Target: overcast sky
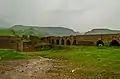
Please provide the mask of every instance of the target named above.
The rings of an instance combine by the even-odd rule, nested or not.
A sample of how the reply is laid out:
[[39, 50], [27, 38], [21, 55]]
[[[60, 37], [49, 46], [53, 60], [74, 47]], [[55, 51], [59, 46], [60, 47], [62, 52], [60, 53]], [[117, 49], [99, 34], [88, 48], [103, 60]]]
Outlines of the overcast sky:
[[15, 24], [32, 25], [47, 26], [51, 25], [52, 26], [62, 26], [75, 29], [76, 30], [82, 32], [87, 31], [93, 28], [107, 28], [116, 29], [120, 29], [120, 0], [0, 0], [0, 21], [1, 19], [9, 23], [14, 25]]

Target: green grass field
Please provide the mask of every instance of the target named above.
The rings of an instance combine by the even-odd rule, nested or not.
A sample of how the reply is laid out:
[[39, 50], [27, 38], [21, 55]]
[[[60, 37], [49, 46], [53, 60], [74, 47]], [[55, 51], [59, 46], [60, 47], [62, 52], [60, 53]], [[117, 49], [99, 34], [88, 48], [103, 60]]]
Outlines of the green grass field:
[[26, 59], [26, 55], [20, 52], [18, 52], [11, 50], [0, 50], [0, 60], [6, 60], [19, 59]]
[[49, 50], [39, 52], [40, 54], [41, 55], [45, 57], [51, 58], [58, 59], [66, 60], [68, 63], [69, 65], [71, 62], [72, 66], [77, 67], [81, 67], [87, 69], [85, 68], [94, 69], [107, 70], [114, 71], [120, 71], [120, 47], [91, 47], [87, 46], [89, 47], [81, 46], [82, 47], [77, 46], [79, 47], [75, 47], [61, 48], [56, 48]]
[[34, 58], [38, 57], [36, 56], [41, 56], [51, 58], [58, 60], [62, 60], [64, 63], [64, 61], [68, 63], [68, 64], [72, 64], [73, 67], [79, 67], [77, 68], [81, 67], [87, 69], [87, 68], [92, 69], [105, 70], [116, 71], [120, 71], [120, 47], [102, 47], [86, 46], [74, 46], [70, 47], [56, 47], [50, 50], [46, 50], [38, 52], [28, 52], [27, 55], [29, 56], [26, 56], [26, 53], [23, 53], [10, 50], [1, 50], [0, 52], [0, 56], [1, 60], [19, 59]]

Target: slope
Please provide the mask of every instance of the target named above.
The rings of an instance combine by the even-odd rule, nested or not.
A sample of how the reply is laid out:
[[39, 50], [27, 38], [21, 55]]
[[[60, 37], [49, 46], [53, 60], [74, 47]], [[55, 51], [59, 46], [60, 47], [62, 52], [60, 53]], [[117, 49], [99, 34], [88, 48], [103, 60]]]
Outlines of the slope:
[[79, 33], [77, 32], [75, 32], [71, 29], [66, 28], [62, 27], [44, 27], [30, 26], [16, 25], [10, 28], [11, 29], [12, 29], [16, 31], [22, 31], [22, 33], [26, 34], [30, 34], [40, 36], [38, 35], [49, 36], [62, 36], [75, 35]]
[[85, 35], [98, 34], [120, 34], [120, 30], [116, 30], [104, 29], [93, 29], [85, 33]]

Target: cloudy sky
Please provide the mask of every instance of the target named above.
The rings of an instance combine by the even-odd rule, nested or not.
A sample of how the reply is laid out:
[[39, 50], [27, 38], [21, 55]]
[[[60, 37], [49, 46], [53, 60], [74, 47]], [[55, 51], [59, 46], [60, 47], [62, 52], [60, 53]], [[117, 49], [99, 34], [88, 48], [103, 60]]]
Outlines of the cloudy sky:
[[3, 20], [8, 23], [12, 25], [17, 24], [30, 25], [49, 26], [62, 26], [70, 28], [72, 28], [75, 30], [82, 32], [89, 30], [93, 28], [107, 28], [116, 29], [120, 29], [120, 0], [0, 0], [0, 21]]

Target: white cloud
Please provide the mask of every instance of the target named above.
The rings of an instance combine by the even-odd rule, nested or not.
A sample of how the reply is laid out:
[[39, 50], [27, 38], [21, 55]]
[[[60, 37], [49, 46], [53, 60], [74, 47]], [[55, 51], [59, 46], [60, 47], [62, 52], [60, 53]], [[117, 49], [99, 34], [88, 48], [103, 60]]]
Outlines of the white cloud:
[[118, 0], [9, 0], [11, 1], [5, 0], [0, 0], [1, 6], [0, 4], [1, 13], [0, 11], [0, 16], [4, 15], [5, 17], [6, 18], [14, 24], [18, 24], [35, 25], [61, 25], [79, 30], [80, 31], [86, 31], [93, 28], [98, 27], [106, 27], [116, 29], [120, 29], [120, 22], [119, 24], [120, 18], [120, 1]]

